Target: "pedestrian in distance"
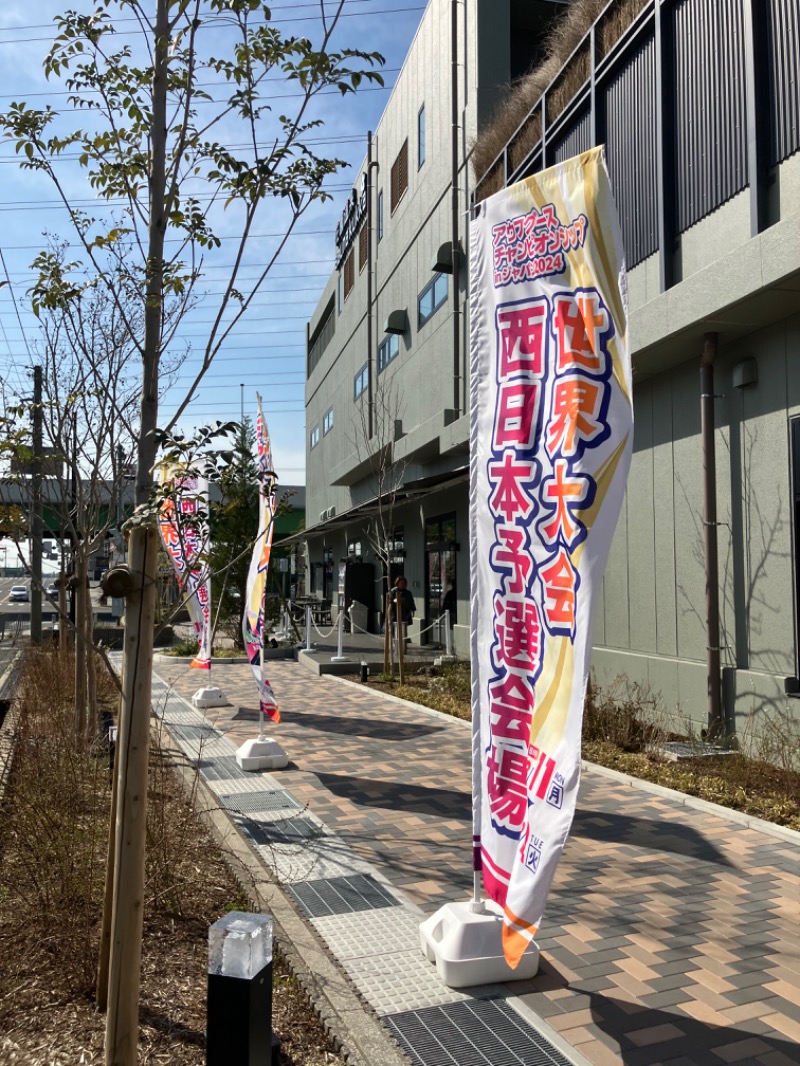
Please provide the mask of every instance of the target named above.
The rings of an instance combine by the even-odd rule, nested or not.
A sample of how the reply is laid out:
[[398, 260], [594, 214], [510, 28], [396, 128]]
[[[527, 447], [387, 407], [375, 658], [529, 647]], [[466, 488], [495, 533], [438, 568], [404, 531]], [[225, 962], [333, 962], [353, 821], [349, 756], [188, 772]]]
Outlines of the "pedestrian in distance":
[[390, 598], [392, 621], [396, 620], [398, 603], [400, 619], [407, 625], [411, 622], [416, 611], [416, 605], [413, 595], [409, 589], [407, 579], [401, 575], [396, 578], [393, 588], [390, 593]]

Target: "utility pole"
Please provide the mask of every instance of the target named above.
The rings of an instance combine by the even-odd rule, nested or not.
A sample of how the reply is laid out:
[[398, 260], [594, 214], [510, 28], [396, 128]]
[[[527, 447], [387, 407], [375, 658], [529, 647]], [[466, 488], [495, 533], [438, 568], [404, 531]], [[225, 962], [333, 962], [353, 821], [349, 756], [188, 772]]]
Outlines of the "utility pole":
[[32, 423], [33, 451], [32, 484], [31, 544], [31, 619], [30, 623], [31, 643], [36, 644], [41, 643], [42, 633], [42, 480], [43, 445], [42, 377], [42, 366], [34, 366], [33, 371], [34, 382]]

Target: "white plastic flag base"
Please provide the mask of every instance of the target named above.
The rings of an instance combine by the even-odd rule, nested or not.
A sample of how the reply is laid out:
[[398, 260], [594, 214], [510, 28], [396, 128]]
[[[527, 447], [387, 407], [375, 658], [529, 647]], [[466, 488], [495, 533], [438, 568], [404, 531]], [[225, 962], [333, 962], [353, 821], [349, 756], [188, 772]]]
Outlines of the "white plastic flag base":
[[435, 963], [439, 977], [447, 987], [460, 988], [484, 984], [522, 980], [536, 976], [539, 964], [539, 949], [534, 941], [530, 944], [515, 970], [505, 960], [502, 947], [502, 911], [493, 901], [485, 901], [481, 906], [481, 911], [472, 911], [472, 901], [447, 903], [420, 925], [420, 940], [422, 953], [431, 962]]
[[241, 769], [248, 771], [256, 771], [266, 769], [280, 769], [286, 767], [289, 761], [288, 755], [275, 740], [266, 737], [247, 740], [236, 752], [236, 760]]
[[198, 690], [192, 697], [192, 704], [196, 707], [201, 708], [227, 706], [228, 700], [219, 688], [211, 687], [206, 687]]

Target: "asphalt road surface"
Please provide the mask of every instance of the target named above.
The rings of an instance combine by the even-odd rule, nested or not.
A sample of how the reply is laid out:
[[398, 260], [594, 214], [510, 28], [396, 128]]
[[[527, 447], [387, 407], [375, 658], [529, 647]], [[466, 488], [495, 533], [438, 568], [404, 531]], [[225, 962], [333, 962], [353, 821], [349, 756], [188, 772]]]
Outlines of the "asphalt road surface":
[[[0, 639], [5, 635], [13, 635], [12, 630], [21, 630], [28, 631], [30, 627], [30, 618], [31, 602], [12, 602], [8, 600], [12, 586], [25, 584], [30, 589], [30, 582], [19, 577], [2, 577], [0, 581]], [[55, 620], [57, 612], [47, 598], [42, 597], [42, 619], [46, 624]]]

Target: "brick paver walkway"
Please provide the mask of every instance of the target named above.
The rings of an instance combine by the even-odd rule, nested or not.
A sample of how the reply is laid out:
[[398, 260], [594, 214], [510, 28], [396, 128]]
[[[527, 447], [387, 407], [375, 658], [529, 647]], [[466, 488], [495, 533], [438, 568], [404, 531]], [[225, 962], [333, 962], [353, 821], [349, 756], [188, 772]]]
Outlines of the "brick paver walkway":
[[[584, 776], [574, 827], [554, 885], [540, 937], [541, 967], [536, 979], [511, 986], [524, 1003], [592, 1063], [640, 1066], [733, 1063], [796, 1066], [800, 1060], [800, 857], [798, 837], [774, 835], [689, 806], [669, 795], [650, 792], [590, 770]], [[391, 700], [369, 688], [315, 676], [294, 662], [269, 664], [285, 721], [272, 730], [292, 759], [288, 768], [275, 772], [284, 786], [363, 858], [427, 913], [449, 900], [466, 898], [471, 890], [470, 733], [466, 724]], [[234, 706], [205, 712], [237, 745], [258, 733], [255, 690], [247, 665], [216, 667], [211, 676]], [[183, 665], [159, 662], [157, 673], [187, 699], [206, 680]]]

